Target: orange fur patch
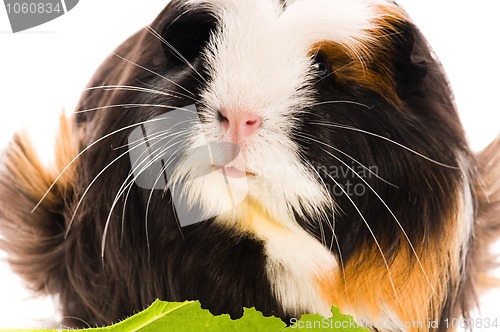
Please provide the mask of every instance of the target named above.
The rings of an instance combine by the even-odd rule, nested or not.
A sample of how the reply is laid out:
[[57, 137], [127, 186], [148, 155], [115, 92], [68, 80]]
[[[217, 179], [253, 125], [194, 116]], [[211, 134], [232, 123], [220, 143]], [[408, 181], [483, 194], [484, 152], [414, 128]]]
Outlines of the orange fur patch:
[[47, 192], [51, 185], [57, 180], [55, 187], [59, 191], [65, 191], [70, 187], [76, 176], [76, 164], [69, 165], [78, 153], [76, 141], [76, 137], [73, 132], [73, 123], [65, 115], [61, 115], [60, 118], [59, 130], [56, 139], [54, 164], [47, 167], [43, 165], [33, 147], [27, 133], [17, 134], [14, 139], [14, 143], [7, 152], [6, 165], [16, 184], [26, 193], [36, 199], [40, 199], [47, 193], [45, 198], [43, 204], [47, 206], [53, 206], [59, 203], [59, 194], [53, 190]]
[[229, 227], [234, 230], [243, 234], [250, 234], [257, 235], [264, 229], [278, 231], [291, 231], [285, 226], [263, 209], [261, 205], [250, 198], [247, 198], [232, 211], [229, 212], [228, 215], [222, 215], [220, 219], [224, 220], [228, 219], [230, 223]]
[[335, 77], [341, 85], [346, 86], [353, 84], [364, 86], [380, 95], [393, 105], [397, 107], [402, 104], [395, 90], [395, 83], [392, 70], [390, 56], [392, 52], [394, 36], [398, 34], [398, 29], [396, 25], [407, 20], [406, 14], [400, 9], [396, 7], [386, 6], [377, 6], [375, 10], [378, 15], [374, 23], [376, 28], [366, 31], [367, 38], [363, 40], [359, 40], [357, 44], [353, 45], [341, 44], [330, 41], [319, 41], [312, 46], [309, 53], [311, 57], [320, 52], [326, 55], [332, 66], [332, 70]]
[[[380, 327], [384, 330], [392, 330], [383, 324], [398, 323], [408, 331], [429, 331], [434, 329], [439, 322], [442, 305], [447, 296], [455, 296], [449, 293], [448, 283], [451, 279], [451, 289], [457, 290], [460, 276], [459, 260], [460, 246], [456, 232], [451, 231], [457, 228], [457, 212], [452, 212], [449, 217], [450, 221], [448, 225], [450, 231], [444, 231], [448, 238], [438, 238], [430, 236], [423, 244], [415, 247], [415, 253], [408, 244], [401, 244], [395, 259], [391, 262], [385, 262], [378, 248], [374, 245], [359, 251], [346, 264], [343, 271], [330, 271], [317, 280], [326, 301], [341, 308], [359, 319], [364, 319], [368, 327], [375, 325]], [[399, 320], [394, 323], [390, 318]]]

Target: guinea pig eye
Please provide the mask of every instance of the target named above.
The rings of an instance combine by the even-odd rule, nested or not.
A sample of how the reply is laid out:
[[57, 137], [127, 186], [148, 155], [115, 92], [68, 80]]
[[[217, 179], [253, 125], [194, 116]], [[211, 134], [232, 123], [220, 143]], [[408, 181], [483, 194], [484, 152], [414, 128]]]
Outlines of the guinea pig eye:
[[314, 59], [313, 68], [315, 72], [319, 77], [323, 78], [329, 75], [330, 73], [330, 67], [327, 61], [322, 58], [324, 57], [318, 56]]
[[166, 42], [163, 43], [163, 50], [167, 60], [167, 64], [174, 67], [187, 65], [186, 61], [190, 63], [196, 59], [201, 53], [207, 44], [211, 35], [216, 28], [217, 22], [213, 15], [203, 10], [193, 10], [186, 14], [175, 17], [174, 21], [167, 25], [162, 32], [162, 37]]

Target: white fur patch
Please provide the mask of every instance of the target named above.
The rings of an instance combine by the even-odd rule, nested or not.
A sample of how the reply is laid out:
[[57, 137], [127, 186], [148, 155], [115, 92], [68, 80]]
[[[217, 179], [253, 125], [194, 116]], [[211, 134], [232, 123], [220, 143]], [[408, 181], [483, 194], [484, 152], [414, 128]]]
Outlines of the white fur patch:
[[300, 315], [306, 312], [317, 313], [330, 318], [332, 303], [328, 303], [322, 293], [318, 283], [321, 277], [338, 270], [337, 263], [331, 252], [324, 247], [319, 242], [302, 231], [292, 231], [288, 232], [278, 231], [265, 232], [261, 230], [261, 236], [265, 238], [265, 247], [268, 258], [266, 268], [275, 295], [289, 315]]
[[338, 265], [334, 256], [327, 248], [297, 225], [291, 226], [293, 219], [286, 222], [274, 220], [267, 213], [251, 202], [246, 201], [227, 215], [221, 215], [217, 222], [234, 226], [234, 221], [242, 223], [237, 227], [244, 230], [245, 234], [251, 234], [263, 241], [267, 260], [266, 265], [267, 274], [274, 294], [288, 315], [297, 317], [305, 312], [318, 313], [326, 317], [331, 316], [331, 305], [328, 301], [328, 294], [323, 294], [322, 283], [338, 271]]

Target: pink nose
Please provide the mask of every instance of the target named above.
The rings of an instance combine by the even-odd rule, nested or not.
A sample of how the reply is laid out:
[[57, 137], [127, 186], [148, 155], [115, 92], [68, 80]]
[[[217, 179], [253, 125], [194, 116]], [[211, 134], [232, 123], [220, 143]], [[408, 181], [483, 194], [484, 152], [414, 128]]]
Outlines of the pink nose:
[[262, 120], [260, 116], [253, 112], [229, 112], [222, 109], [219, 113], [219, 119], [224, 130], [228, 134], [237, 142], [239, 142], [248, 138], [254, 134], [262, 124]]

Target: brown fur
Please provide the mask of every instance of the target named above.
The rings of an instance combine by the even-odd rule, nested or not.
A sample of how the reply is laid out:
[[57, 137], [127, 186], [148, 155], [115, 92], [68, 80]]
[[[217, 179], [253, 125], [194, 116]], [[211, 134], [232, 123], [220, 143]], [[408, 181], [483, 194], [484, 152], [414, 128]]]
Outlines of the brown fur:
[[[15, 136], [4, 157], [5, 168], [0, 177], [0, 220], [0, 232], [3, 236], [0, 243], [1, 248], [7, 251], [9, 255], [8, 259], [14, 271], [24, 278], [31, 289], [41, 292], [52, 292], [60, 281], [52, 278], [63, 273], [64, 269], [62, 265], [63, 249], [60, 245], [64, 240], [64, 231], [67, 226], [66, 219], [61, 215], [61, 211], [65, 211], [66, 200], [70, 195], [76, 176], [76, 165], [71, 163], [78, 153], [75, 140], [77, 136], [73, 131], [73, 121], [61, 115], [58, 136], [56, 140], [54, 165], [48, 166], [42, 164], [33, 148], [32, 144], [26, 132]], [[37, 209], [32, 212], [44, 195], [45, 197]], [[23, 241], [18, 240], [19, 234], [23, 234]], [[53, 188], [49, 189], [54, 182]]]
[[500, 267], [500, 262], [499, 255], [492, 252], [491, 247], [500, 237], [500, 137], [499, 137], [485, 149], [477, 155], [477, 159], [478, 165], [476, 186], [475, 190], [477, 199], [476, 219], [473, 239], [467, 261], [468, 272], [470, 273], [470, 280], [467, 282], [477, 290], [477, 294], [469, 294], [467, 301], [477, 302], [477, 296], [486, 290], [491, 289], [492, 286], [500, 287], [500, 280], [491, 276], [492, 269]]

